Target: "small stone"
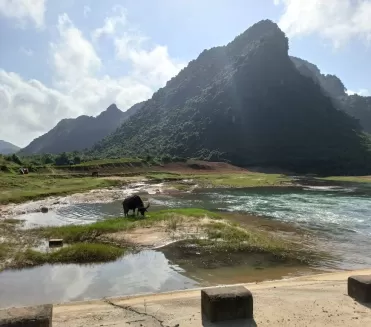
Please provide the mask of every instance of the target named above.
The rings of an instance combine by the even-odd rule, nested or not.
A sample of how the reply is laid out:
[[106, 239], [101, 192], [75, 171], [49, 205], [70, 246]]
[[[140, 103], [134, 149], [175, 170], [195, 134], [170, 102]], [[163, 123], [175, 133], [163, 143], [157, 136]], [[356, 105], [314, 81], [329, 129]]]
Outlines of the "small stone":
[[46, 207], [41, 207], [40, 211], [43, 213], [47, 213], [48, 212], [48, 208]]

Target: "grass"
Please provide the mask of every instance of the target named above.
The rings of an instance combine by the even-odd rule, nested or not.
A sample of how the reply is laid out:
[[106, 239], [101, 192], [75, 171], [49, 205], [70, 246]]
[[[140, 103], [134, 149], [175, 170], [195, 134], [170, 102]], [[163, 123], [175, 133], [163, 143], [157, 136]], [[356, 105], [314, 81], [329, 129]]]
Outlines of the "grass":
[[112, 218], [96, 222], [91, 224], [79, 225], [70, 225], [54, 227], [46, 227], [35, 230], [43, 237], [48, 238], [62, 238], [67, 243], [71, 243], [91, 241], [95, 241], [100, 235], [118, 232], [146, 226], [147, 227], [155, 224], [161, 221], [170, 221], [172, 218], [181, 216], [185, 217], [202, 218], [206, 216], [213, 219], [220, 219], [221, 215], [202, 209], [186, 208], [184, 209], [176, 209], [156, 211], [146, 214], [146, 219], [134, 217], [125, 218], [121, 217], [117, 218]]
[[9, 250], [9, 246], [6, 244], [0, 244], [0, 260], [4, 260], [8, 255]]
[[[62, 238], [68, 243], [93, 242], [97, 242], [98, 237], [102, 235], [122, 231], [128, 231], [137, 228], [145, 227], [150, 227], [165, 221], [164, 229], [168, 231], [175, 231], [181, 226], [189, 221], [200, 227], [201, 234], [206, 234], [207, 238], [196, 237], [195, 241], [200, 246], [209, 248], [213, 251], [233, 252], [237, 251], [272, 254], [279, 258], [297, 260], [301, 262], [308, 262], [312, 259], [313, 253], [305, 249], [304, 246], [276, 236], [253, 227], [243, 227], [238, 224], [230, 222], [226, 214], [223, 215], [205, 210], [192, 208], [175, 209], [156, 211], [147, 215], [146, 219], [130, 217], [131, 218], [113, 218], [86, 225], [77, 225], [54, 227], [49, 227], [38, 230], [42, 237], [53, 237]], [[201, 218], [209, 218], [205, 221]]]
[[125, 251], [124, 249], [109, 245], [104, 244], [84, 243], [78, 243], [57, 250], [52, 252], [46, 253], [41, 252], [30, 249], [28, 249], [24, 252], [18, 253], [15, 259], [15, 261], [18, 267], [27, 266], [33, 266], [48, 263], [98, 263], [107, 262], [115, 260], [123, 255]]
[[233, 173], [229, 174], [214, 174], [195, 176], [195, 177], [203, 186], [220, 187], [250, 187], [273, 186], [279, 186], [290, 182], [290, 178], [283, 175], [275, 174], [251, 173]]
[[116, 159], [107, 159], [93, 160], [80, 163], [82, 164], [77, 164], [69, 166], [70, 167], [87, 167], [92, 166], [92, 167], [109, 165], [114, 164], [122, 164], [139, 163], [143, 162], [141, 159], [137, 158], [120, 158]]
[[284, 258], [297, 260], [303, 262], [309, 261], [309, 257], [313, 254], [296, 243], [272, 235], [272, 234], [253, 228], [247, 229], [242, 227], [237, 224], [227, 224], [224, 222], [212, 222], [207, 225], [207, 230], [208, 240], [201, 240], [204, 246], [213, 246], [216, 250], [232, 252], [233, 251], [241, 251], [259, 253], [268, 253], [280, 258]]
[[120, 182], [116, 180], [107, 180], [98, 178], [84, 177], [73, 177], [66, 175], [53, 175], [31, 174], [26, 175], [8, 174], [0, 174], [0, 204], [6, 204], [12, 202], [16, 203], [45, 197], [55, 195], [69, 194], [96, 188], [101, 188], [116, 185]]
[[[215, 173], [205, 174], [192, 174], [160, 173], [156, 174], [156, 173], [147, 174], [146, 177], [155, 181], [170, 181], [174, 182], [186, 179], [192, 179], [194, 183], [199, 185], [202, 187], [237, 187], [235, 188], [249, 187], [278, 186], [290, 183], [291, 179], [285, 175], [275, 174], [253, 173], [242, 173], [225, 173], [219, 174]], [[174, 187], [182, 189], [185, 189], [190, 186], [174, 183]]]
[[332, 181], [345, 182], [364, 183], [370, 183], [371, 181], [371, 180], [370, 176], [328, 176], [330, 177], [319, 178], [322, 180]]

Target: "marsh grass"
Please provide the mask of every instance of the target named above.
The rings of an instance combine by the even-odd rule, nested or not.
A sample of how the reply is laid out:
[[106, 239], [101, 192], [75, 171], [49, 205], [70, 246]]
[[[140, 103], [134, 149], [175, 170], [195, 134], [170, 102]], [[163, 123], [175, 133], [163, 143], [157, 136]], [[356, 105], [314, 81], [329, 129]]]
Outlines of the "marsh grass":
[[308, 263], [315, 260], [316, 254], [312, 251], [294, 242], [288, 240], [281, 237], [275, 236], [270, 233], [252, 227], [248, 229], [240, 226], [237, 224], [230, 224], [224, 221], [222, 222], [210, 222], [205, 227], [208, 238], [204, 240], [198, 240], [198, 244], [207, 247], [212, 247], [217, 251], [239, 252], [268, 253], [283, 259], [291, 259]]
[[185, 209], [174, 209], [157, 211], [149, 213], [144, 219], [135, 217], [123, 218], [124, 217], [104, 220], [88, 225], [75, 225], [43, 228], [38, 230], [42, 237], [50, 237], [63, 238], [66, 243], [97, 242], [99, 236], [112, 233], [138, 228], [162, 225], [164, 229], [172, 233], [178, 231], [184, 224], [191, 223], [203, 235], [207, 238], [194, 237], [195, 241], [201, 246], [208, 247], [213, 251], [269, 253], [281, 258], [294, 259], [303, 262], [310, 262], [313, 258], [314, 252], [307, 249], [301, 244], [296, 243], [268, 232], [256, 228], [251, 226], [247, 227], [234, 222], [229, 221], [227, 215], [208, 211], [203, 209], [187, 208]]
[[360, 183], [371, 183], [371, 177], [369, 176], [328, 176], [330, 177], [319, 178], [319, 179], [327, 181], [347, 182]]
[[181, 190], [189, 188], [188, 184], [179, 183], [179, 181], [187, 179], [192, 179], [194, 183], [199, 185], [202, 187], [234, 187], [238, 188], [247, 187], [254, 187], [275, 186], [288, 185], [292, 180], [287, 176], [279, 174], [274, 174], [237, 172], [235, 173], [229, 173], [191, 174], [163, 173], [154, 173], [146, 175], [146, 177], [157, 182], [164, 181], [173, 182], [173, 186]]
[[5, 260], [3, 259], [7, 258], [9, 251], [9, 246], [6, 244], [1, 243], [0, 246], [0, 260]]
[[54, 195], [60, 195], [69, 194], [92, 189], [113, 186], [120, 184], [120, 182], [116, 180], [109, 180], [97, 178], [85, 177], [73, 177], [66, 175], [54, 175], [32, 174], [25, 175], [9, 174], [0, 174], [0, 204], [6, 204], [11, 202], [16, 203], [42, 198]]
[[15, 258], [18, 267], [39, 265], [47, 263], [99, 263], [112, 261], [117, 259], [125, 253], [124, 249], [109, 245], [104, 244], [86, 243], [77, 243], [72, 245], [47, 253], [37, 251], [32, 249], [28, 249], [25, 251], [17, 254]]
[[167, 220], [165, 225], [167, 230], [176, 231], [184, 222], [184, 220], [182, 216], [175, 216], [173, 217], [172, 217]]
[[175, 225], [179, 224], [179, 216], [187, 217], [200, 218], [207, 216], [213, 219], [221, 219], [220, 215], [203, 209], [188, 208], [184, 209], [176, 209], [156, 211], [148, 213], [145, 218], [129, 216], [128, 218], [121, 217], [108, 219], [95, 222], [95, 223], [83, 225], [70, 225], [55, 227], [47, 227], [34, 230], [39, 233], [42, 237], [49, 238], [62, 238], [67, 243], [71, 243], [93, 241], [103, 234], [113, 233], [141, 227], [149, 227], [161, 221], [167, 221], [169, 224], [169, 228], [176, 228]]

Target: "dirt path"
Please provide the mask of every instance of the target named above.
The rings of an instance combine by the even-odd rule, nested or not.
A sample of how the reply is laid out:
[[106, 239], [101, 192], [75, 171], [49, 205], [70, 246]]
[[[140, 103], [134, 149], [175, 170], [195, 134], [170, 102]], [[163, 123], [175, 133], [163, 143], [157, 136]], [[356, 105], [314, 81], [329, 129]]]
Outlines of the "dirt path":
[[[263, 327], [278, 326], [282, 327], [301, 326], [371, 326], [371, 316], [370, 308], [356, 302], [346, 295], [346, 284], [348, 276], [356, 274], [371, 274], [371, 270], [348, 272], [309, 276], [283, 281], [267, 282], [244, 285], [254, 294], [254, 322], [231, 322], [224, 324], [218, 324], [218, 326], [256, 326]], [[207, 322], [203, 322], [200, 313], [200, 289], [188, 291], [183, 291], [153, 295], [111, 299], [60, 305], [54, 307], [53, 326], [59, 327], [96, 326], [161, 326], [178, 327], [215, 326]]]

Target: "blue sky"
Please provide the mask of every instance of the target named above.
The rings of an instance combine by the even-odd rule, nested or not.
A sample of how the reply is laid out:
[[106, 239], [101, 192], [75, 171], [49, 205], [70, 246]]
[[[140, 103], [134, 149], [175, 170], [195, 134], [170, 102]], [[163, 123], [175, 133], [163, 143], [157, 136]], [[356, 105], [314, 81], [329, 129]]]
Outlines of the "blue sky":
[[62, 118], [75, 117], [82, 114], [96, 115], [114, 102], [124, 110], [139, 101], [146, 99], [191, 60], [206, 48], [225, 44], [259, 20], [268, 18], [278, 23], [290, 38], [290, 54], [307, 60], [315, 64], [325, 73], [336, 74], [350, 91], [366, 95], [371, 92], [371, 66], [368, 61], [371, 56], [369, 44], [371, 37], [371, 0], [254, 0], [107, 0], [103, 1], [97, 0], [0, 0], [0, 138], [24, 147], [34, 138], [48, 131]]

